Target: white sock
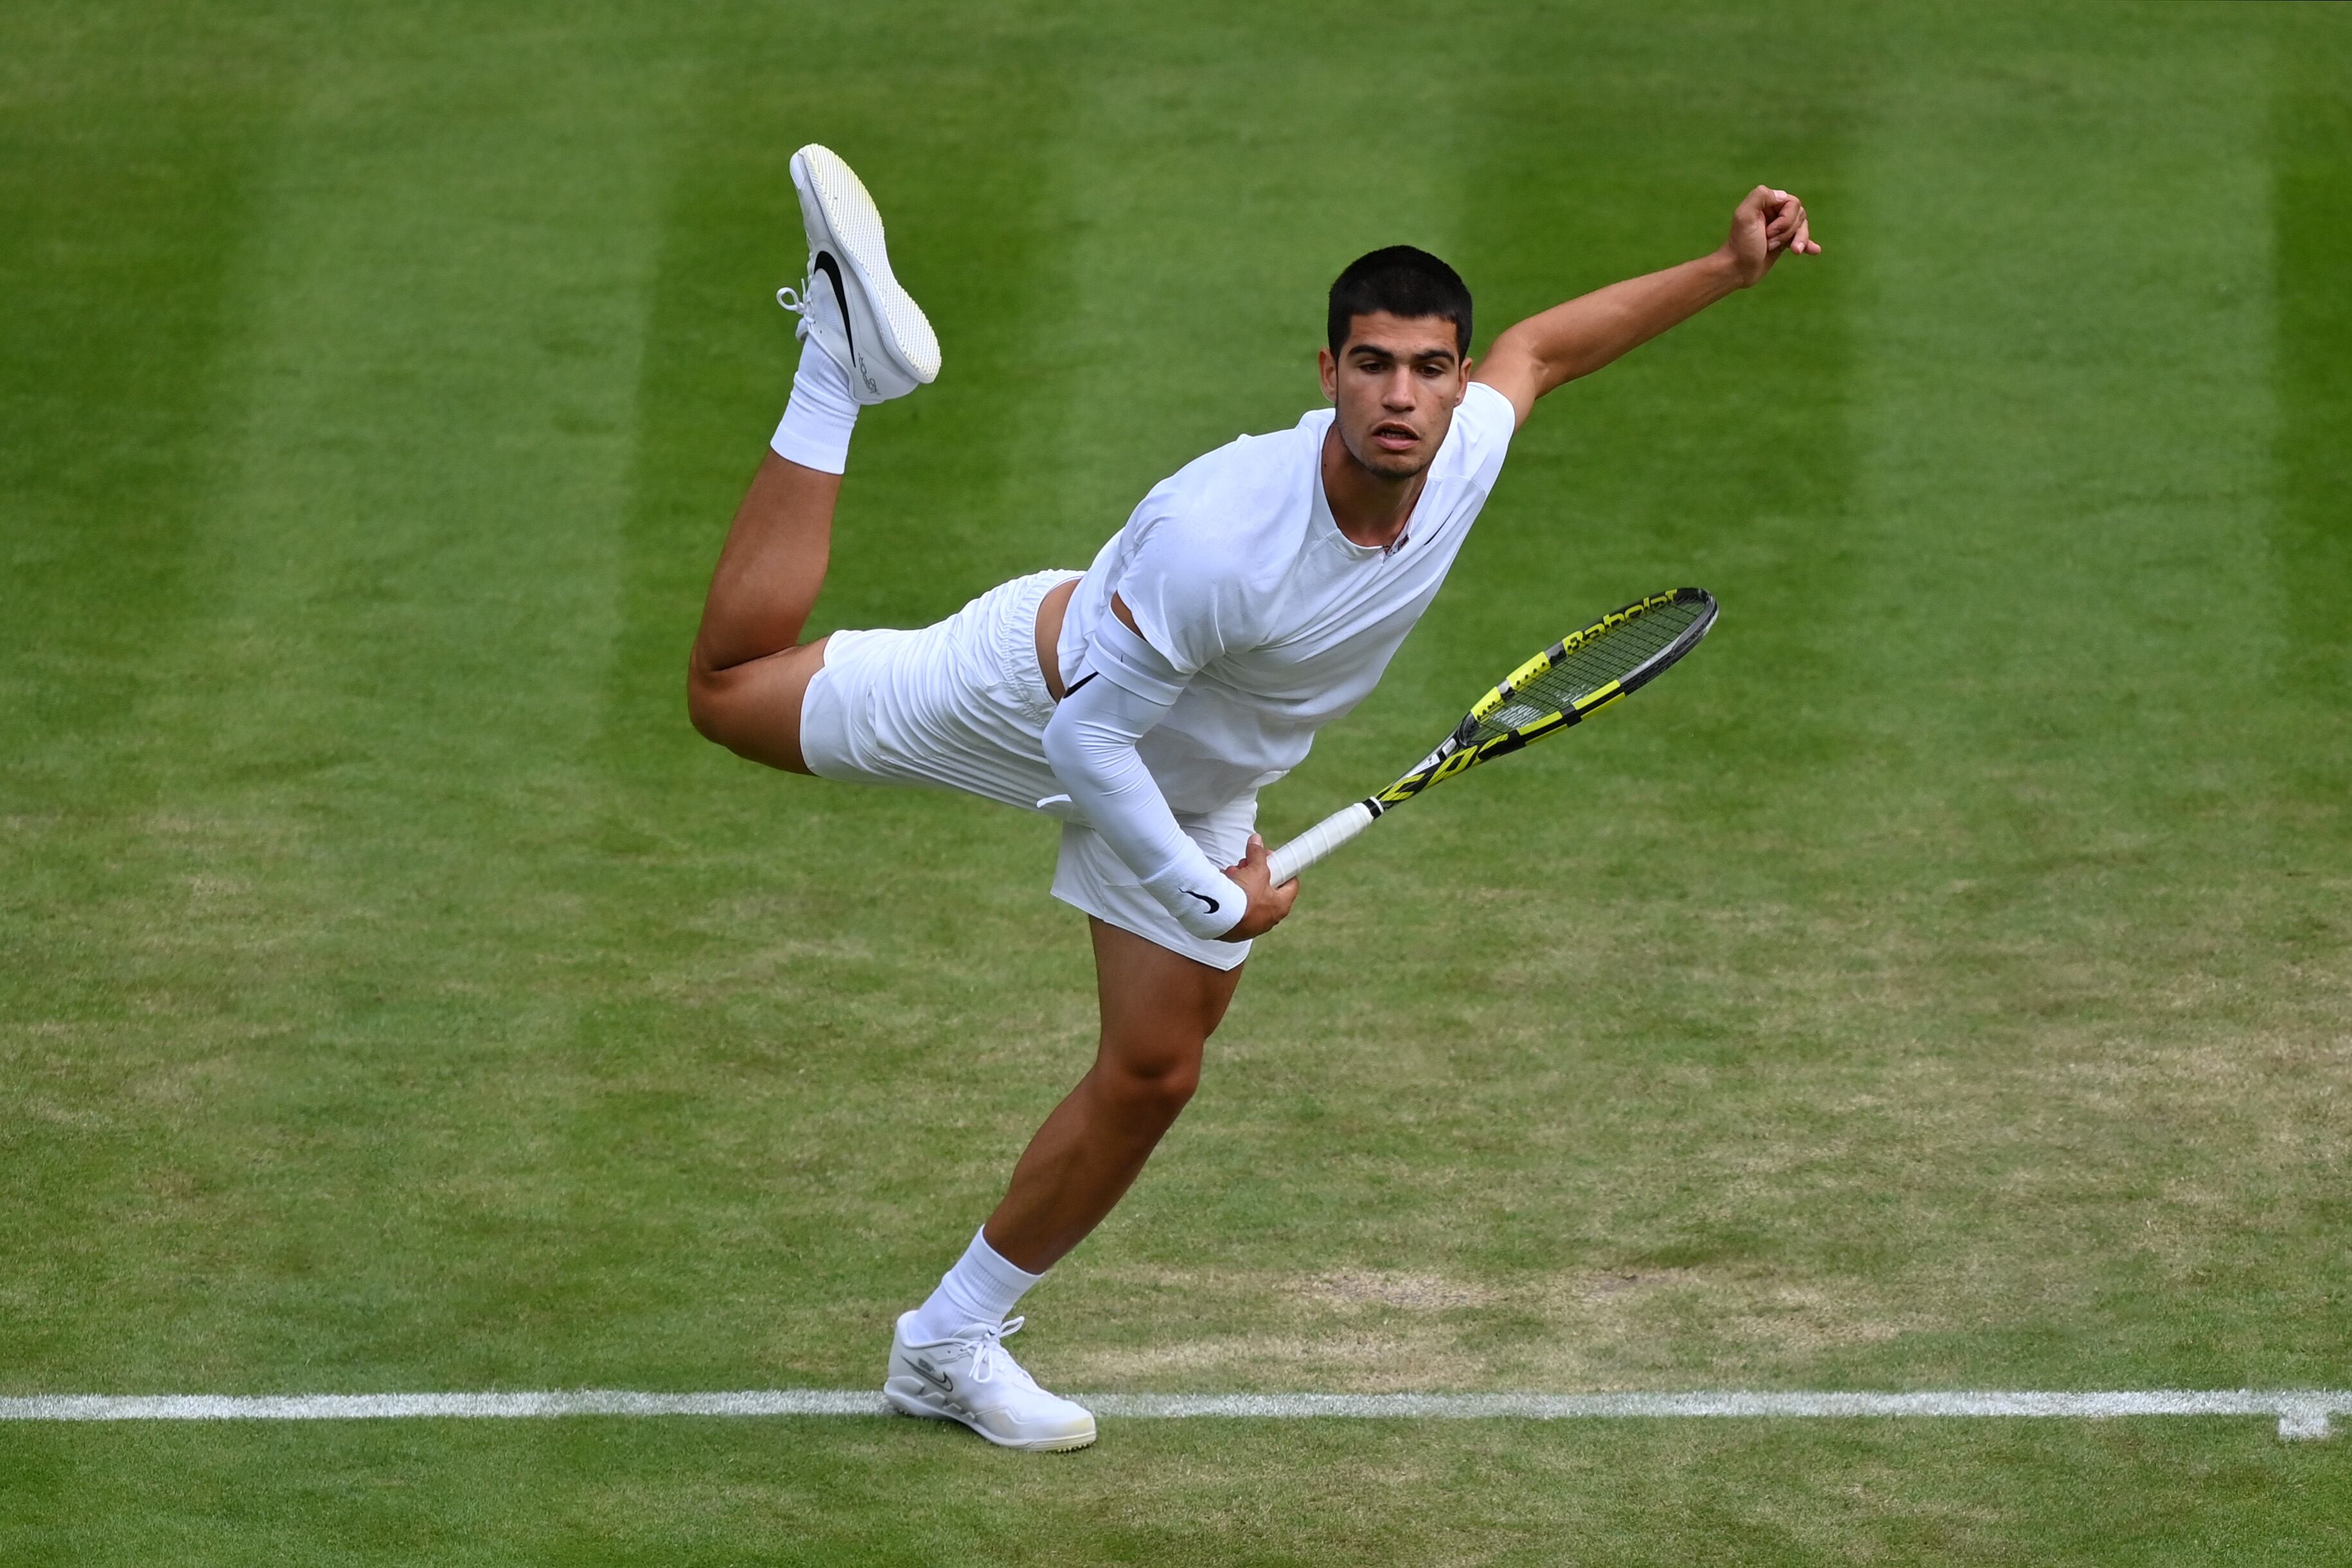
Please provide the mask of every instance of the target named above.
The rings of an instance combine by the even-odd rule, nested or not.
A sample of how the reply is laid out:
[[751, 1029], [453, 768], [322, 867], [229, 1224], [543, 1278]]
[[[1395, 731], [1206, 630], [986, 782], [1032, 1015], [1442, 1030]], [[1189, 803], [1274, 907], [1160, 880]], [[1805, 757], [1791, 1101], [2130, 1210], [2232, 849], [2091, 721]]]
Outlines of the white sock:
[[845, 472], [848, 447], [859, 409], [847, 377], [837, 362], [812, 339], [805, 342], [785, 412], [770, 444], [778, 455], [806, 467], [837, 475]]
[[985, 1239], [984, 1230], [977, 1233], [964, 1254], [942, 1279], [938, 1288], [916, 1312], [908, 1331], [914, 1343], [934, 1343], [954, 1336], [976, 1325], [992, 1326], [1001, 1323], [1024, 1294], [1045, 1276], [1024, 1271], [1002, 1257]]

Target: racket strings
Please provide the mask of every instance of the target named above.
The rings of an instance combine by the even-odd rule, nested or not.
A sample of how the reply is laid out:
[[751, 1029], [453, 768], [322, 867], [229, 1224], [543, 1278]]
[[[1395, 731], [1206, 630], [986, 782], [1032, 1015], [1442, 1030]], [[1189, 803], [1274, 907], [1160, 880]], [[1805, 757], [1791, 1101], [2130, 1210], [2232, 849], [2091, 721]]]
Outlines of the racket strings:
[[1622, 680], [1674, 644], [1706, 612], [1704, 601], [1663, 606], [1612, 628], [1556, 660], [1549, 669], [1525, 682], [1506, 703], [1479, 725], [1479, 737], [1504, 732], [1566, 709], [1613, 681]]

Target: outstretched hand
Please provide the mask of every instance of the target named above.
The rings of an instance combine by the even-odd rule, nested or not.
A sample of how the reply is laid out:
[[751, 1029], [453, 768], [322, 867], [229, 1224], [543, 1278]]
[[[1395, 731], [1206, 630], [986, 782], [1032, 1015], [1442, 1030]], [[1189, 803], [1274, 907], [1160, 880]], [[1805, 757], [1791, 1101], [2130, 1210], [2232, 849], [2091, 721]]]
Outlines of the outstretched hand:
[[1290, 913], [1300, 890], [1296, 878], [1277, 888], [1271, 885], [1268, 852], [1263, 838], [1255, 832], [1249, 838], [1243, 862], [1225, 869], [1225, 874], [1244, 890], [1249, 903], [1242, 920], [1219, 939], [1228, 941], [1241, 941], [1255, 937], [1271, 929]]
[[1759, 185], [1750, 192], [1736, 209], [1722, 252], [1731, 262], [1741, 287], [1749, 287], [1760, 280], [1782, 255], [1820, 255], [1822, 247], [1811, 238], [1808, 215], [1801, 200], [1790, 193]]

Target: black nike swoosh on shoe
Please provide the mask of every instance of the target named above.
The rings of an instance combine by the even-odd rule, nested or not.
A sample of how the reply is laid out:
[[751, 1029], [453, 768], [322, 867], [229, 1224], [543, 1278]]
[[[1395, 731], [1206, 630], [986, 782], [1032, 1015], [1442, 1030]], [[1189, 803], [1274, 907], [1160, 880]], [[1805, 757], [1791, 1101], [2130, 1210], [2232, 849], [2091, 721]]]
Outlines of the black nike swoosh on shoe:
[[847, 308], [845, 290], [836, 261], [829, 252], [818, 251], [813, 261], [814, 269], [825, 275], [835, 292], [842, 320], [844, 332], [853, 356], [855, 352], [854, 331]]
[[1219, 901], [1209, 895], [1190, 890], [1184, 890], [1188, 895], [1201, 900], [1206, 906], [1207, 913], [1213, 914], [1218, 913], [1221, 907]]
[[928, 1362], [910, 1359], [910, 1364], [918, 1373], [929, 1382], [933, 1383], [944, 1393], [953, 1393], [953, 1385], [951, 1380], [939, 1372]]

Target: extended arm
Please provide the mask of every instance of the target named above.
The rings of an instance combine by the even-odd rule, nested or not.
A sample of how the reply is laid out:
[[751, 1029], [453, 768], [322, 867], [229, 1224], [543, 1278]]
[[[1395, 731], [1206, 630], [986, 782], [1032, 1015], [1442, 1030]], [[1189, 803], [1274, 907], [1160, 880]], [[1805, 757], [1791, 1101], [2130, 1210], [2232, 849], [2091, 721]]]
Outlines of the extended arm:
[[1496, 337], [1471, 379], [1492, 385], [1509, 398], [1523, 423], [1537, 400], [1570, 381], [1591, 373], [1733, 292], [1759, 281], [1782, 254], [1819, 255], [1801, 201], [1788, 193], [1759, 185], [1740, 203], [1724, 245], [1709, 255], [1668, 269], [1613, 284], [1520, 321]]

